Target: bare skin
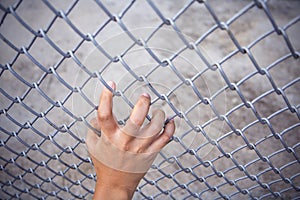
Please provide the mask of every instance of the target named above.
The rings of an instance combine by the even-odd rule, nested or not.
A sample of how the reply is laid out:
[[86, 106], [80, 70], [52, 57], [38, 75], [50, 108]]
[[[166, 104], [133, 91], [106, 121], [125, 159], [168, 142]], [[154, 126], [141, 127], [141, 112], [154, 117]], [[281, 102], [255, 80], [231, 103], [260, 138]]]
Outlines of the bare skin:
[[[108, 89], [104, 88], [104, 90], [101, 94], [97, 118], [93, 119], [91, 123], [93, 127], [101, 132], [102, 136], [98, 137], [93, 131], [89, 131], [86, 142], [96, 171], [97, 179], [94, 196], [94, 199], [121, 200], [127, 200], [132, 199], [135, 190], [138, 184], [149, 168], [149, 166], [144, 164], [146, 162], [141, 162], [141, 158], [139, 155], [156, 155], [170, 140], [174, 133], [175, 129], [175, 125], [173, 120], [170, 120], [165, 126], [165, 115], [163, 111], [159, 110], [154, 111], [151, 122], [144, 126], [142, 126], [150, 107], [150, 96], [147, 94], [142, 94], [135, 105], [130, 116], [131, 125], [126, 124], [125, 129], [119, 127], [112, 113], [113, 101], [113, 95]], [[109, 159], [114, 158], [113, 152], [107, 152], [108, 156], [103, 158], [98, 154], [101, 154], [97, 150], [102, 143], [108, 144], [122, 153], [126, 156], [131, 155], [135, 155], [125, 161], [129, 162], [134, 164], [135, 169], [143, 169], [139, 171], [131, 170], [130, 163], [128, 168], [123, 168], [105, 161], [106, 158]], [[110, 86], [115, 90], [116, 86], [114, 82], [109, 82]], [[107, 142], [100, 141], [106, 138]], [[105, 152], [110, 151], [108, 147]], [[134, 131], [136, 129], [140, 130], [138, 132]]]

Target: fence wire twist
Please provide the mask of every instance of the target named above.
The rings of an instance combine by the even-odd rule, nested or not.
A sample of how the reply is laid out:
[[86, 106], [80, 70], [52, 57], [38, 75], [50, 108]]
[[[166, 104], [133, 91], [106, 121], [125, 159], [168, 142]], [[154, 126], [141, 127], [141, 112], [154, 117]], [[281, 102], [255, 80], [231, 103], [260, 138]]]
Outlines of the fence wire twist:
[[[81, 7], [83, 1], [78, 0], [66, 3], [67, 7], [60, 9], [51, 1], [45, 0], [34, 2], [18, 0], [14, 2], [0, 2], [1, 17], [0, 32], [2, 57], [0, 65], [1, 97], [1, 136], [0, 141], [1, 199], [19, 199], [35, 198], [42, 199], [91, 198], [96, 177], [92, 167], [92, 163], [85, 148], [85, 140], [76, 127], [90, 127], [89, 120], [95, 113], [97, 105], [87, 93], [86, 88], [94, 81], [101, 83], [114, 92], [115, 98], [131, 109], [135, 103], [130, 96], [129, 90], [141, 84], [152, 93], [152, 105], [162, 102], [171, 110], [169, 114], [181, 123], [181, 127], [171, 142], [180, 152], [173, 155], [162, 152], [159, 161], [152, 166], [153, 170], [147, 174], [138, 187], [134, 199], [241, 199], [300, 198], [299, 135], [300, 117], [299, 106], [299, 54], [296, 43], [289, 34], [289, 30], [299, 30], [300, 15], [280, 26], [272, 13], [272, 2], [256, 0], [243, 2], [244, 6], [225, 20], [220, 15], [213, 1], [189, 0], [169, 18], [169, 12], [153, 0], [120, 3], [121, 11], [116, 12], [110, 9], [112, 2], [88, 1], [93, 5], [90, 9], [103, 14], [97, 19], [88, 19], [96, 24], [91, 32], [86, 32], [73, 18]], [[270, 28], [245, 44], [237, 35], [234, 24], [250, 13], [250, 18], [255, 12], [264, 14], [264, 21], [270, 24]], [[136, 5], [141, 3], [146, 10], [143, 14], [156, 17], [156, 26], [143, 37], [139, 37], [135, 34], [134, 27], [129, 28], [127, 15], [137, 10]], [[187, 12], [199, 12], [200, 16], [206, 15], [212, 19], [208, 29], [202, 33], [190, 38], [184, 32], [188, 27], [181, 27], [179, 21]], [[110, 26], [118, 27], [130, 43], [114, 55], [110, 48], [98, 41]], [[258, 59], [257, 49], [262, 48], [262, 52], [268, 54], [261, 43], [272, 37], [282, 41], [281, 45], [285, 50], [282, 56], [274, 58], [273, 62], [263, 65]], [[151, 42], [159, 39], [159, 32], [166, 28], [169, 33], [174, 32], [181, 46], [165, 56], [151, 46]], [[205, 44], [216, 33], [225, 35], [212, 42], [221, 44], [231, 42], [232, 48], [218, 60], [210, 60], [203, 51]], [[126, 57], [135, 49], [141, 49], [152, 61], [151, 66], [144, 72], [137, 71]], [[105, 61], [95, 71], [86, 65], [80, 52], [84, 52], [88, 46], [94, 47]], [[218, 85], [216, 90], [206, 93], [197, 82], [208, 73], [219, 75], [223, 84]], [[114, 91], [107, 85], [108, 77], [114, 70], [127, 72], [130, 77], [126, 84], [118, 85], [118, 90]], [[164, 93], [153, 82], [154, 77], [164, 69], [168, 69], [169, 76], [176, 79]], [[181, 56], [189, 58], [187, 52], [196, 56], [202, 64], [197, 72], [175, 63]], [[183, 109], [175, 101], [172, 96], [182, 88], [188, 92], [176, 97], [181, 105], [190, 98], [191, 93], [197, 99]], [[80, 113], [69, 105], [72, 98], [79, 99], [89, 108]], [[37, 3], [43, 7], [39, 16], [25, 14], [28, 2], [33, 8]], [[281, 70], [296, 65], [294, 74], [290, 77]], [[203, 107], [212, 113], [209, 117], [200, 122]], [[75, 70], [80, 71], [80, 81], [71, 82]], [[212, 132], [220, 132], [217, 136], [211, 134], [208, 128], [211, 124], [215, 127]], [[41, 25], [35, 26], [31, 23], [40, 17]], [[199, 120], [193, 118], [193, 111], [200, 115]], [[142, 19], [134, 19], [134, 23], [146, 23]], [[227, 100], [217, 100], [220, 96], [226, 94]], [[240, 55], [244, 60], [232, 64]], [[67, 41], [69, 33], [74, 35], [72, 41]], [[127, 117], [119, 119], [120, 124], [125, 123]], [[167, 85], [167, 80], [163, 79], [158, 83]], [[34, 50], [40, 45], [44, 45], [45, 49]], [[189, 141], [194, 139], [203, 138], [200, 142]], [[41, 17], [46, 11], [50, 17]], [[21, 36], [26, 38], [20, 41], [16, 38]], [[72, 69], [66, 75], [63, 70]], [[59, 40], [60, 33], [65, 37]], [[229, 3], [224, 1], [217, 4], [224, 4]], [[224, 113], [220, 107], [226, 107]], [[247, 32], [255, 31], [245, 28]], [[51, 62], [46, 62], [48, 56]], [[232, 73], [239, 68], [238, 72]]]

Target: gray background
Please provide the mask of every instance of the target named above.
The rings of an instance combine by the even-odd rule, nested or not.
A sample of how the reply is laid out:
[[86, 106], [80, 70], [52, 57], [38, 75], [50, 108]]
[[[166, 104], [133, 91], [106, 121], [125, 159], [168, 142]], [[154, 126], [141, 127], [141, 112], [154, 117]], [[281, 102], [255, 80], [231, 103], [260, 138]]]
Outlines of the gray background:
[[[210, 106], [199, 104], [186, 115], [193, 125], [207, 125], [204, 129], [212, 140], [217, 140], [224, 151], [230, 153], [240, 165], [245, 166], [250, 175], [255, 175], [261, 183], [268, 185], [267, 189], [262, 188], [257, 181], [252, 181], [228, 158], [214, 145], [208, 143], [204, 136], [191, 129], [186, 120], [176, 117], [176, 136], [180, 137], [187, 133], [179, 142], [171, 142], [163, 151], [164, 155], [177, 157], [177, 162], [167, 164], [160, 155], [155, 162], [165, 174], [172, 174], [171, 178], [166, 177], [162, 172], [152, 168], [141, 183], [135, 198], [139, 199], [152, 196], [158, 199], [194, 199], [190, 194], [197, 193], [204, 199], [213, 199], [225, 194], [235, 199], [258, 197], [268, 194], [267, 199], [274, 198], [270, 192], [278, 192], [284, 199], [299, 197], [300, 174], [299, 161], [299, 138], [299, 125], [300, 81], [299, 58], [295, 59], [282, 36], [273, 32], [251, 47], [251, 53], [261, 68], [267, 68], [282, 57], [290, 56], [268, 71], [279, 89], [291, 82], [296, 82], [285, 90], [285, 96], [297, 112], [291, 113], [282, 95], [274, 93], [257, 98], [273, 88], [266, 75], [255, 74], [238, 86], [246, 100], [252, 102], [261, 118], [268, 118], [273, 130], [281, 135], [282, 139], [275, 139], [267, 125], [259, 122], [251, 109], [246, 108], [237, 92], [227, 89], [214, 99], [213, 103], [220, 114], [225, 115], [233, 108], [232, 113], [227, 116], [236, 130], [241, 130], [250, 143], [254, 144], [262, 156], [267, 156], [270, 162], [263, 162], [254, 150], [248, 148], [241, 136], [234, 134], [226, 123], [220, 120], [210, 121], [216, 117]], [[87, 122], [96, 114], [85, 115], [94, 108], [86, 102], [79, 93], [72, 93], [69, 98], [70, 90], [61, 83], [58, 76], [73, 87], [81, 87], [89, 76], [73, 59], [62, 56], [42, 37], [36, 37], [22, 26], [11, 13], [6, 15], [1, 9], [1, 20], [5, 16], [0, 28], [0, 34], [18, 48], [27, 47], [31, 56], [47, 69], [53, 66], [57, 75], [50, 73], [46, 75], [28, 56], [22, 53], [18, 55], [4, 40], [0, 40], [0, 62], [1, 66], [0, 85], [2, 90], [0, 100], [1, 148], [1, 187], [0, 196], [5, 199], [17, 194], [23, 199], [38, 197], [67, 199], [80, 197], [90, 199], [93, 191], [95, 176], [84, 142], [86, 125], [67, 114], [66, 109], [78, 117], [85, 116]], [[20, 3], [15, 12], [34, 30], [46, 30], [53, 19], [55, 20], [46, 35], [64, 52], [73, 51], [74, 55], [92, 72], [99, 70], [105, 81], [114, 80], [121, 91], [135, 79], [119, 62], [113, 63], [104, 68], [109, 61], [91, 42], [85, 41], [79, 45], [82, 39], [63, 19], [56, 16], [42, 1], [28, 0]], [[85, 35], [89, 33], [94, 34], [109, 18], [94, 1], [64, 1], [54, 0], [50, 2], [57, 11], [61, 10], [67, 12], [71, 5], [75, 5], [67, 16], [70, 21]], [[181, 81], [170, 67], [159, 67], [148, 78], [156, 90], [163, 94], [174, 91], [170, 99], [177, 109], [184, 112], [193, 106], [199, 99], [189, 86], [183, 85], [173, 91], [173, 87]], [[240, 45], [246, 47], [264, 34], [274, 29], [264, 10], [254, 6], [230, 25], [230, 29]], [[217, 24], [203, 3], [194, 2], [175, 22], [188, 42], [195, 42]], [[129, 31], [137, 38], [146, 38], [163, 22], [146, 0], [136, 1], [121, 18]], [[298, 19], [286, 32], [295, 51], [299, 51], [299, 1], [274, 1], [267, 1], [268, 7], [278, 27], [283, 27], [293, 19]], [[211, 64], [220, 62], [237, 48], [225, 30], [216, 29], [198, 45]], [[116, 22], [111, 21], [94, 39], [112, 56], [121, 55], [133, 42]], [[185, 45], [171, 26], [164, 25], [147, 43], [160, 60], [167, 59]], [[257, 70], [246, 54], [238, 53], [221, 64], [222, 68], [231, 83], [237, 83]], [[189, 79], [202, 70], [207, 68], [205, 64], [194, 51], [185, 51], [172, 61], [183, 78]], [[158, 63], [140, 46], [134, 46], [123, 58], [138, 75], [145, 75]], [[205, 97], [210, 97], [227, 84], [218, 71], [209, 70], [193, 82]], [[220, 21], [226, 22], [252, 1], [213, 1], [208, 1]], [[141, 92], [149, 92], [154, 102], [152, 108], [157, 107], [164, 109], [168, 116], [174, 116], [174, 112], [166, 102], [159, 100], [144, 82], [135, 82], [124, 93], [133, 104]], [[172, 18], [191, 1], [153, 1], [166, 18]], [[97, 106], [102, 85], [98, 78], [91, 78], [83, 89], [83, 93]], [[212, 162], [216, 170], [224, 173], [228, 179], [236, 181], [233, 186], [229, 185], [224, 178], [217, 176], [212, 167], [205, 167], [193, 156], [188, 153], [181, 155], [187, 148], [196, 149], [201, 146], [197, 153], [202, 160]], [[119, 121], [129, 115], [130, 109], [122, 97], [116, 96], [114, 111]], [[55, 102], [63, 102], [63, 106], [53, 106], [35, 89], [30, 89], [11, 72], [13, 71], [31, 84], [40, 82], [39, 87]], [[102, 1], [111, 13], [118, 14], [129, 5], [131, 1]], [[45, 135], [52, 135], [46, 139], [39, 135], [31, 128], [25, 126], [27, 122], [32, 123], [32, 127]], [[25, 104], [38, 113], [47, 113], [46, 117], [37, 117], [26, 108]], [[0, 1], [1, 5], [5, 8], [19, 1]], [[281, 141], [293, 149], [294, 153], [288, 153]], [[24, 104], [11, 101], [7, 96], [21, 100]], [[236, 187], [247, 190], [250, 194], [244, 195]], [[285, 183], [281, 177], [287, 177], [293, 183]], [[63, 126], [68, 126], [70, 131], [76, 135], [71, 136]], [[193, 173], [184, 172], [185, 168], [193, 168]], [[273, 168], [280, 169], [280, 174], [275, 174]], [[298, 192], [293, 188], [286, 191], [292, 185], [298, 187]], [[205, 183], [199, 181], [200, 177], [205, 177]], [[210, 191], [208, 185], [212, 188], [216, 187], [217, 191]], [[165, 195], [162, 191], [169, 191], [169, 195]], [[7, 64], [13, 69], [8, 71]]]

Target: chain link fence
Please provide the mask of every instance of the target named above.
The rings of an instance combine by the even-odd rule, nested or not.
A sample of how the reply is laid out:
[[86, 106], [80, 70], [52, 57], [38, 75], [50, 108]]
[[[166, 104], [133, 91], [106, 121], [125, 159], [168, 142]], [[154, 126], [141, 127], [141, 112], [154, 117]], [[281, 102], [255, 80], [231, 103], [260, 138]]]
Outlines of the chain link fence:
[[64, 1], [54, 0], [0, 1], [0, 96], [0, 132], [0, 171], [1, 199], [92, 199], [96, 177], [85, 144], [85, 136], [90, 121], [95, 115], [102, 86], [109, 87], [106, 83], [110, 80], [117, 81], [114, 112], [120, 124], [124, 124], [139, 94], [146, 91], [152, 96], [151, 108], [162, 108], [170, 118], [174, 118], [177, 128], [174, 138], [161, 152], [135, 192], [134, 199], [300, 199], [300, 120], [300, 100], [299, 39], [300, 3], [296, 1], [203, 1], [199, 0], [177, 1], [160, 1], [156, 0], [126, 1], [72, 0]]

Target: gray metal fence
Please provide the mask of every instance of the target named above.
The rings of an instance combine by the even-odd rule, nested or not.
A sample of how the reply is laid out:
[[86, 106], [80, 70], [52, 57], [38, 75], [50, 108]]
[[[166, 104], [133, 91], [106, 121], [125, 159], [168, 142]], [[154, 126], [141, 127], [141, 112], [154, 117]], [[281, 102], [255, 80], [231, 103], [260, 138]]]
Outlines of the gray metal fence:
[[203, 1], [199, 0], [175, 1], [142, 0], [122, 1], [77, 0], [69, 1], [28, 0], [0, 1], [0, 106], [0, 141], [1, 199], [88, 199], [92, 198], [96, 177], [85, 144], [85, 134], [91, 118], [95, 116], [102, 85], [109, 87], [106, 83], [110, 80], [117, 81], [114, 112], [121, 125], [125, 123], [139, 93], [146, 91], [152, 96], [152, 108], [157, 107], [164, 109], [168, 116], [174, 118], [177, 128], [174, 138], [161, 152], [151, 168], [137, 188], [134, 199], [300, 199], [300, 120], [300, 84], [299, 55], [300, 1]]

